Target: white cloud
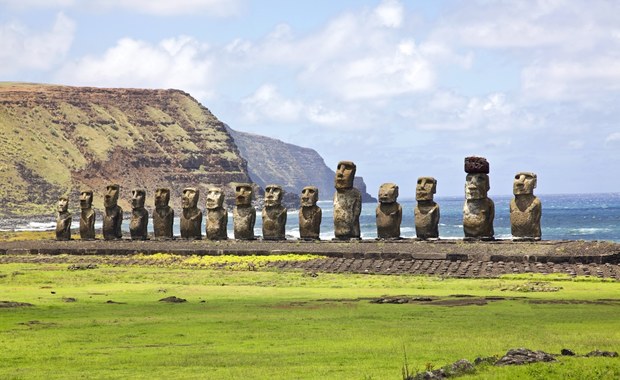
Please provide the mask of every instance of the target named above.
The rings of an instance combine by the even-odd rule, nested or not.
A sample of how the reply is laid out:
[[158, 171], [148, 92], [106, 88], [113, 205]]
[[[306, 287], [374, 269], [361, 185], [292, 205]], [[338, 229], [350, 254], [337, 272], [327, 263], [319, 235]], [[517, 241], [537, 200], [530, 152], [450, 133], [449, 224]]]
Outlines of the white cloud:
[[507, 95], [503, 93], [492, 93], [481, 97], [477, 96], [467, 97], [450, 92], [438, 91], [426, 100], [419, 100], [415, 106], [400, 112], [401, 116], [410, 121], [415, 128], [424, 131], [468, 131], [468, 133], [481, 133], [492, 132], [497, 141], [509, 141], [509, 139], [499, 137], [500, 133], [509, 136], [515, 131], [529, 130], [538, 128], [543, 122], [534, 113], [508, 99]]
[[566, 51], [573, 51], [592, 48], [591, 41], [612, 38], [613, 26], [617, 28], [617, 16], [620, 12], [620, 3], [611, 1], [564, 0], [506, 1], [498, 0], [464, 3], [443, 17], [443, 22], [432, 32], [435, 39], [459, 42], [465, 46], [498, 49], [552, 47]]
[[211, 90], [213, 77], [212, 60], [209, 54], [209, 47], [190, 37], [182, 36], [177, 38], [166, 39], [157, 44], [153, 44], [143, 41], [126, 38], [119, 40], [115, 46], [109, 49], [101, 56], [88, 56], [67, 64], [62, 67], [57, 74], [57, 79], [62, 83], [82, 85], [117, 87], [176, 88], [190, 92], [196, 97], [207, 97], [212, 95]]
[[608, 144], [620, 144], [620, 132], [615, 132], [610, 134], [609, 134], [605, 140], [605, 143]]
[[276, 65], [290, 68], [300, 73], [298, 78], [303, 85], [316, 91], [326, 91], [340, 100], [383, 99], [427, 90], [435, 84], [435, 75], [432, 62], [420, 49], [413, 38], [409, 37], [404, 38], [399, 28], [406, 22], [403, 5], [399, 1], [385, 0], [375, 8], [341, 14], [333, 19], [324, 27], [315, 33], [304, 36], [296, 36], [288, 25], [279, 25], [265, 38], [257, 42], [253, 42], [237, 39], [225, 48], [233, 65], [243, 65], [245, 69], [263, 65]]
[[0, 25], [0, 74], [6, 75], [29, 69], [40, 70], [48, 70], [63, 59], [71, 46], [75, 32], [75, 22], [60, 12], [56, 17], [51, 30], [42, 32], [32, 30], [21, 24], [16, 22]]
[[620, 88], [620, 56], [603, 56], [584, 57], [580, 60], [540, 62], [534, 63], [524, 68], [522, 74], [523, 90], [530, 96], [536, 98], [544, 98], [550, 100], [579, 100], [590, 99], [596, 95], [601, 95], [612, 92], [618, 92]]
[[250, 96], [242, 100], [242, 109], [245, 119], [250, 122], [256, 122], [264, 120], [268, 120], [280, 122], [294, 122], [299, 120], [303, 106], [300, 102], [286, 99], [282, 97], [275, 86], [271, 84], [265, 84], [260, 87]]
[[374, 14], [380, 24], [384, 26], [394, 28], [398, 28], [402, 25], [404, 17], [404, 7], [399, 1], [395, 0], [385, 0], [378, 6], [374, 10]]
[[203, 13], [218, 17], [227, 17], [238, 13], [240, 9], [240, 0], [177, 0], [173, 1], [157, 0], [0, 0], [0, 4], [4, 4], [12, 8], [24, 10], [35, 9], [67, 9], [71, 8], [96, 10], [119, 11], [124, 10], [139, 13], [143, 13], [161, 16], [171, 16], [185, 14]]

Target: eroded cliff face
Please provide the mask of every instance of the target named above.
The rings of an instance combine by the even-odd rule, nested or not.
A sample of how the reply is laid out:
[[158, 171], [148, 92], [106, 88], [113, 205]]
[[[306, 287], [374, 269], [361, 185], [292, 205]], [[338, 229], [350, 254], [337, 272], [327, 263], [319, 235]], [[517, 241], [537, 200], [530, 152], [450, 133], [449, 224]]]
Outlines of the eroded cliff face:
[[[335, 172], [326, 165], [323, 159], [315, 150], [286, 143], [276, 139], [234, 130], [228, 128], [233, 137], [242, 157], [248, 161], [248, 172], [253, 181], [263, 188], [270, 183], [281, 185], [286, 192], [286, 202], [299, 207], [299, 198], [303, 187], [311, 185], [318, 187], [321, 200], [331, 200], [335, 191], [334, 184]], [[366, 185], [361, 177], [356, 177], [354, 185], [362, 192], [362, 202], [375, 202], [378, 201], [366, 192]]]
[[[179, 209], [182, 188], [197, 185], [205, 195], [208, 185], [222, 186], [227, 191], [227, 198], [232, 199], [231, 185], [237, 182], [250, 182], [246, 162], [240, 155], [236, 145], [224, 125], [207, 109], [186, 93], [178, 90], [109, 89], [25, 84], [0, 83], [0, 197], [3, 201], [0, 207], [0, 216], [20, 216], [53, 213], [55, 201], [61, 194], [70, 195], [73, 210], [79, 210], [78, 193], [81, 188], [91, 188], [95, 194], [95, 207], [101, 208], [105, 186], [109, 183], [119, 183], [122, 188], [119, 204], [129, 212], [130, 190], [135, 187], [145, 188], [147, 192], [147, 205], [152, 206], [155, 187], [168, 187], [172, 190], [171, 205]], [[201, 207], [206, 199], [201, 195]]]

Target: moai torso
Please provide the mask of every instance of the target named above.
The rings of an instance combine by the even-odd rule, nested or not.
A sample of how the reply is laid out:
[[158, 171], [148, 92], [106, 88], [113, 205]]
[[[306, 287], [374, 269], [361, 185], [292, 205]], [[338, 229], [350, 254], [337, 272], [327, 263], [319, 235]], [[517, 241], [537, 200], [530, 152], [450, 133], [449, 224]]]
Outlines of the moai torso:
[[233, 212], [234, 238], [240, 240], [255, 240], [254, 232], [254, 228], [256, 217], [256, 209], [251, 205], [253, 190], [250, 184], [238, 184], [235, 189], [236, 198], [235, 199], [236, 203]]
[[120, 189], [119, 185], [114, 184], [107, 186], [104, 201], [105, 211], [103, 221], [103, 236], [105, 240], [116, 240], [122, 238], [122, 229], [121, 231], [122, 223], [123, 211], [121, 207], [117, 205]]
[[540, 223], [542, 211], [542, 205], [539, 199], [533, 195], [533, 191], [537, 183], [537, 176], [533, 173], [521, 172], [516, 175], [513, 187], [513, 191], [515, 198], [511, 201], [510, 208], [511, 233], [515, 239], [527, 239], [540, 240], [541, 236], [541, 225]]
[[381, 186], [379, 192], [379, 204], [376, 209], [377, 239], [400, 239], [400, 227], [402, 219], [402, 208], [398, 202], [396, 201], [398, 196], [398, 186], [391, 183], [386, 183]]
[[154, 237], [160, 239], [173, 239], [174, 210], [169, 206], [170, 190], [166, 188], [158, 188], [155, 193], [155, 209], [153, 215], [153, 223]]
[[181, 238], [192, 240], [200, 240], [202, 237], [202, 212], [197, 206], [199, 198], [199, 190], [196, 188], [186, 188], [183, 190], [182, 203], [183, 210], [180, 219]]
[[322, 209], [316, 205], [319, 194], [318, 188], [311, 186], [307, 186], [302, 190], [301, 201], [301, 207], [299, 211], [299, 226], [300, 238], [304, 240], [320, 240], [320, 226], [322, 219]]
[[81, 239], [86, 240], [91, 240], [95, 239], [95, 222], [96, 216], [95, 212], [92, 207], [93, 193], [89, 190], [81, 191], [80, 198], [80, 205], [81, 209], [80, 216], [80, 227], [79, 225], [80, 235]]
[[130, 223], [130, 235], [132, 240], [145, 240], [148, 238], [148, 234], [147, 230], [149, 217], [148, 212], [145, 208], [144, 205], [146, 194], [144, 190], [140, 189], [134, 189], [132, 192], [132, 197], [131, 201], [132, 205], [132, 213]]
[[360, 231], [359, 218], [361, 211], [361, 195], [359, 191], [353, 187], [353, 182], [355, 175], [356, 168], [355, 163], [348, 161], [339, 162], [335, 180], [336, 193], [334, 195], [334, 228], [335, 238], [339, 240], [360, 239]]
[[286, 240], [285, 231], [287, 216], [287, 209], [280, 204], [283, 196], [283, 191], [281, 187], [277, 185], [267, 185], [265, 191], [265, 196], [264, 207], [262, 211], [262, 220], [263, 240]]
[[494, 202], [488, 198], [483, 199], [471, 200], [466, 200], [463, 211], [463, 225], [465, 237], [472, 238], [489, 239], [494, 237], [494, 230], [493, 226], [494, 214]]
[[437, 181], [432, 177], [420, 177], [417, 182], [416, 189], [416, 196], [417, 204], [414, 210], [415, 224], [416, 234], [417, 238], [422, 240], [439, 238], [439, 228], [440, 212], [439, 205], [433, 200], [436, 189]]
[[491, 240], [494, 238], [494, 231], [493, 224], [495, 213], [495, 209], [493, 201], [486, 196], [490, 187], [488, 174], [489, 168], [488, 162], [483, 157], [467, 157], [465, 160], [465, 168], [467, 173], [465, 189], [466, 199], [463, 209], [463, 222], [464, 234], [466, 238], [476, 239]]
[[228, 238], [227, 233], [228, 213], [224, 205], [224, 192], [219, 188], [209, 188], [207, 196], [206, 207], [207, 211], [206, 232], [207, 239], [212, 240], [225, 240]]
[[68, 198], [60, 197], [58, 201], [58, 207], [57, 205], [58, 214], [56, 224], [56, 229], [55, 231], [56, 239], [62, 241], [71, 240], [71, 231], [72, 215], [68, 211]]

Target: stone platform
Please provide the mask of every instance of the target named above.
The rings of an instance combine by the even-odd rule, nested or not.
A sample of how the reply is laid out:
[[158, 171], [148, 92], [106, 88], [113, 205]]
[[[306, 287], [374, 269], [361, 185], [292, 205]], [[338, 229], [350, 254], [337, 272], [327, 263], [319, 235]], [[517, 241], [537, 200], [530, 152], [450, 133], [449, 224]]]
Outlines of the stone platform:
[[43, 240], [10, 242], [0, 242], [0, 255], [57, 255], [61, 254], [82, 255], [120, 255], [164, 253], [183, 255], [223, 255], [227, 254], [244, 255], [263, 255], [293, 253], [307, 253], [321, 255], [331, 258], [381, 260], [431, 260], [453, 262], [512, 262], [519, 263], [620, 264], [620, 244], [606, 241], [558, 241], [514, 242], [510, 240], [500, 240], [485, 242], [470, 242], [459, 240], [418, 241], [410, 239], [391, 241], [362, 240], [358, 241], [301, 241], [297, 240], [277, 241], [266, 241], [260, 240], [248, 241], [168, 240], [160, 241], [156, 240], [134, 241], [126, 239], [115, 241], [84, 241], [79, 239], [70, 241]]
[[448, 277], [496, 277], [507, 274], [531, 273], [546, 274], [563, 274], [571, 276], [587, 276], [620, 280], [620, 244], [600, 241], [559, 241], [515, 242], [508, 240], [500, 240], [489, 242], [470, 242], [459, 240], [418, 241], [414, 240], [382, 241], [369, 240], [355, 241], [322, 241], [312, 242], [292, 240], [282, 241], [237, 241], [233, 240], [216, 242], [206, 240], [188, 241], [183, 240], [163, 241], [133, 241], [125, 239], [117, 241], [88, 241], [76, 240], [63, 242], [52, 240], [9, 242], [0, 242], [0, 264], [15, 262], [50, 263], [80, 263], [116, 265], [162, 265], [156, 260], [143, 259], [137, 260], [132, 256], [139, 253], [145, 254], [166, 253], [181, 255], [263, 255], [297, 253], [302, 254], [308, 253], [324, 256], [310, 261], [292, 261], [272, 262], [268, 266], [282, 270], [299, 270], [309, 273], [349, 273], [407, 275], [426, 275]]

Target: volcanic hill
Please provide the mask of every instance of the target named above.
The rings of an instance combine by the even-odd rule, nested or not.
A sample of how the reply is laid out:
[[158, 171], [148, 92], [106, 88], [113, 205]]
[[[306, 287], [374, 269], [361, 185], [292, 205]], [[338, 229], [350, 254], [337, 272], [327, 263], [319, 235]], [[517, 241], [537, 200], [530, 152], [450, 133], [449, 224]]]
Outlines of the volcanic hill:
[[106, 184], [117, 183], [123, 188], [119, 204], [129, 212], [129, 190], [135, 187], [147, 188], [148, 194], [147, 204], [152, 205], [152, 195], [156, 187], [168, 187], [172, 190], [171, 203], [178, 207], [182, 190], [186, 186], [198, 186], [204, 191], [209, 183], [226, 187], [235, 182], [250, 182], [246, 163], [223, 124], [207, 109], [189, 95], [178, 90], [113, 89], [6, 83], [0, 85], [0, 182], [0, 198], [4, 200], [0, 214], [7, 216], [49, 214], [58, 196], [65, 194], [70, 195], [75, 209], [80, 188], [91, 188], [95, 193], [95, 207], [100, 208]]

